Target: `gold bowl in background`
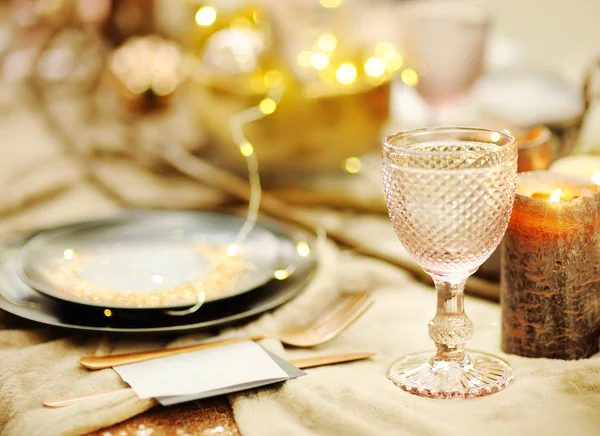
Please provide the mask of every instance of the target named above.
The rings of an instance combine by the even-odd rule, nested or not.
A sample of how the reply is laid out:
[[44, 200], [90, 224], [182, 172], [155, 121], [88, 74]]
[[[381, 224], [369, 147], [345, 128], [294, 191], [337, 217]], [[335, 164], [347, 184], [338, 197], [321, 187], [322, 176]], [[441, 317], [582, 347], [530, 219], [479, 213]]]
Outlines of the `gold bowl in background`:
[[[289, 87], [285, 91], [276, 111], [270, 115], [245, 126], [244, 133], [255, 149], [261, 174], [289, 173], [308, 173], [341, 170], [345, 159], [352, 156], [359, 156], [377, 148], [381, 129], [388, 116], [390, 96], [390, 83], [386, 82], [377, 86], [350, 92], [324, 94], [316, 96], [306, 96], [301, 90]], [[229, 121], [234, 114], [260, 103], [262, 96], [246, 95], [230, 90], [195, 84], [193, 88], [195, 108], [200, 121], [214, 141], [211, 151], [211, 159], [222, 167], [244, 170], [247, 164], [233, 141]]]
[[[240, 0], [235, 8], [229, 9], [218, 4], [195, 4], [189, 16], [195, 19], [185, 39], [186, 48], [196, 62], [190, 92], [199, 121], [212, 139], [213, 145], [209, 151], [211, 161], [224, 168], [245, 171], [247, 163], [232, 137], [231, 120], [236, 114], [270, 99], [261, 119], [249, 120], [243, 127], [244, 134], [256, 153], [261, 175], [326, 172], [342, 169], [347, 157], [358, 156], [373, 150], [378, 146], [380, 131], [388, 117], [390, 98], [390, 79], [402, 64], [402, 59], [391, 43], [372, 44], [351, 37], [352, 30], [342, 26], [318, 29], [304, 38], [289, 30], [296, 25], [296, 17], [278, 13], [276, 8], [267, 10]], [[275, 90], [282, 99], [275, 103], [270, 97]]]

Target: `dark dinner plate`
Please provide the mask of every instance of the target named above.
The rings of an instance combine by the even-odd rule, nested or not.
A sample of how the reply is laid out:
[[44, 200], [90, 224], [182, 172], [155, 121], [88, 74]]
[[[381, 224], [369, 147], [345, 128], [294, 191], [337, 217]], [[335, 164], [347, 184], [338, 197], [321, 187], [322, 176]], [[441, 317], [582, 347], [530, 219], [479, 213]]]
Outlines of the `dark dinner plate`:
[[[314, 239], [306, 233], [294, 230], [277, 223], [262, 223], [276, 236], [280, 243], [283, 263], [291, 274], [282, 280], [273, 279], [266, 284], [251, 291], [234, 297], [205, 304], [195, 313], [183, 316], [172, 316], [161, 310], [122, 310], [68, 303], [54, 299], [37, 292], [23, 282], [18, 272], [20, 249], [36, 234], [32, 234], [7, 242], [0, 246], [1, 257], [0, 264], [0, 309], [26, 319], [49, 325], [77, 330], [128, 333], [170, 333], [213, 329], [244, 321], [277, 307], [291, 300], [303, 290], [310, 281], [317, 265], [314, 255]], [[278, 274], [282, 279], [287, 274]]]

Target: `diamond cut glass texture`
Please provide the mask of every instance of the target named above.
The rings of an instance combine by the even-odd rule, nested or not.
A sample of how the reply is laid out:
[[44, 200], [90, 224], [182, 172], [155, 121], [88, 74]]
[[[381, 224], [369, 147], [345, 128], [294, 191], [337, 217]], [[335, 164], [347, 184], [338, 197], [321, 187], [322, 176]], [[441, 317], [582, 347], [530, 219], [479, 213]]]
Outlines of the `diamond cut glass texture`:
[[[430, 144], [417, 144], [400, 153], [390, 152], [384, 162], [383, 171], [384, 188], [390, 219], [399, 239], [410, 254], [425, 270], [438, 272], [469, 271], [480, 266], [482, 262], [490, 256], [499, 243], [507, 227], [514, 197], [516, 155], [508, 148], [504, 151], [491, 151], [498, 146], [474, 142], [461, 143], [440, 141]], [[415, 156], [405, 152], [416, 151]]]
[[473, 333], [473, 325], [464, 312], [464, 282], [491, 254], [499, 244], [508, 224], [514, 199], [517, 167], [517, 150], [514, 138], [506, 133], [482, 129], [456, 128], [439, 128], [402, 132], [385, 139], [383, 149], [383, 184], [390, 219], [398, 238], [408, 252], [434, 280], [438, 294], [436, 316], [429, 322], [429, 333], [437, 348], [437, 352], [412, 354], [399, 359], [392, 364], [388, 376], [397, 386], [415, 395], [444, 399], [472, 398], [492, 394], [506, 388], [513, 381], [513, 371], [505, 361], [486, 353], [465, 351], [465, 345]]

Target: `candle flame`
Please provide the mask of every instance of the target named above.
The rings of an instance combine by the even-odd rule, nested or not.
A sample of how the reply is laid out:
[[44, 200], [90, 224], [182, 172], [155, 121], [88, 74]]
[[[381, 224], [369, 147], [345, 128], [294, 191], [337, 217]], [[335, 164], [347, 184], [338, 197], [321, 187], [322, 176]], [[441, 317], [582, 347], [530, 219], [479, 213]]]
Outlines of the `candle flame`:
[[598, 171], [594, 173], [591, 178], [594, 183], [600, 185], [600, 171]]
[[560, 189], [556, 189], [551, 195], [549, 199], [550, 202], [556, 202], [560, 201], [561, 193], [562, 193], [562, 189], [558, 188]]

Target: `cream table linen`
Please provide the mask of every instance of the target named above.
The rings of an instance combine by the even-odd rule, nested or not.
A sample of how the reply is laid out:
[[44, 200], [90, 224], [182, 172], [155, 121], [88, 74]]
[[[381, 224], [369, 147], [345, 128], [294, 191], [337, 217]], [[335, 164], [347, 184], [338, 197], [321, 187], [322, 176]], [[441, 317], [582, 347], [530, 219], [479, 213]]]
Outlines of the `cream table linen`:
[[[365, 316], [334, 342], [311, 350], [286, 350], [275, 340], [264, 341], [266, 346], [288, 359], [334, 352], [373, 351], [378, 355], [370, 361], [309, 370], [309, 376], [275, 388], [230, 397], [240, 430], [245, 435], [509, 435], [597, 435], [600, 428], [600, 357], [571, 362], [505, 356], [516, 370], [516, 383], [505, 391], [490, 397], [466, 401], [436, 401], [407, 395], [386, 379], [387, 366], [402, 354], [431, 348], [426, 326], [436, 307], [434, 290], [415, 281], [408, 273], [379, 261], [369, 259], [327, 244], [320, 255], [322, 262], [315, 281], [296, 300], [244, 327], [247, 333], [307, 325], [342, 293], [369, 290], [377, 301]], [[168, 345], [182, 345], [204, 337], [201, 333], [166, 340], [110, 337], [62, 331], [23, 321], [4, 313], [0, 313], [0, 435], [11, 436], [80, 435], [126, 419], [156, 405], [152, 400], [138, 400], [130, 391], [96, 399], [63, 409], [45, 409], [40, 405], [44, 399], [118, 388], [124, 385], [111, 369], [91, 373], [77, 366], [81, 355], [114, 353]], [[40, 173], [2, 187], [0, 234], [9, 235], [19, 230], [117, 213], [119, 209], [115, 202], [83, 180], [77, 164], [58, 155], [59, 147], [34, 115], [20, 108], [0, 116], [3, 144], [0, 148], [0, 184], [25, 167], [41, 161], [52, 162], [40, 167]], [[104, 164], [111, 183], [132, 201], [146, 206], [191, 208], [216, 205], [225, 200], [221, 194], [179, 178], [163, 179], [124, 160]], [[332, 229], [344, 229], [369, 246], [402, 252], [384, 216], [351, 216], [338, 212], [313, 210], [307, 211]], [[499, 355], [500, 313], [498, 305], [468, 297], [466, 307], [477, 331], [469, 346]], [[18, 206], [35, 198], [35, 206], [19, 212]]]
[[[438, 401], [410, 396], [392, 385], [386, 378], [387, 366], [399, 355], [430, 348], [426, 325], [435, 310], [435, 295], [432, 289], [414, 281], [405, 271], [327, 245], [316, 281], [296, 300], [246, 327], [249, 332], [306, 325], [341, 293], [369, 289], [377, 303], [338, 340], [312, 350], [285, 350], [273, 339], [264, 344], [286, 358], [349, 351], [365, 350], [378, 352], [373, 360], [310, 370], [309, 375], [276, 388], [230, 397], [240, 430], [245, 436], [364, 435], [501, 435], [588, 436], [600, 434], [600, 355], [573, 362], [505, 356], [516, 370], [516, 383], [493, 397], [464, 401]], [[84, 434], [138, 414], [156, 405], [152, 400], [139, 400], [130, 393], [121, 393], [57, 410], [41, 408], [42, 399], [117, 388], [124, 385], [112, 370], [88, 372], [78, 367], [79, 356], [138, 350], [165, 345], [181, 345], [204, 337], [200, 333], [171, 339], [129, 339], [70, 333], [17, 319], [0, 311], [0, 436], [71, 435]], [[0, 86], [0, 237], [24, 230], [119, 212], [116, 202], [81, 179], [81, 169], [70, 159], [59, 156], [60, 144], [46, 131], [39, 117], [12, 103], [21, 97], [15, 90]], [[496, 23], [494, 31], [503, 38], [523, 43], [522, 62], [504, 67], [522, 67], [524, 63], [543, 69], [559, 68], [578, 85], [591, 56], [598, 54], [600, 2], [589, 0], [490, 0]], [[147, 207], [190, 208], [216, 206], [227, 200], [225, 195], [182, 178], [161, 178], [127, 161], [104, 161], [97, 172], [130, 202]], [[350, 215], [324, 210], [306, 211], [334, 230], [344, 230], [366, 246], [405, 257], [384, 216]], [[500, 313], [498, 305], [467, 297], [466, 308], [477, 330], [469, 346], [499, 355]], [[119, 133], [101, 124], [91, 134], [101, 136], [109, 149], [120, 148]], [[14, 175], [31, 166], [38, 168], [33, 176], [5, 184]], [[597, 148], [599, 135], [586, 137], [591, 148]]]

